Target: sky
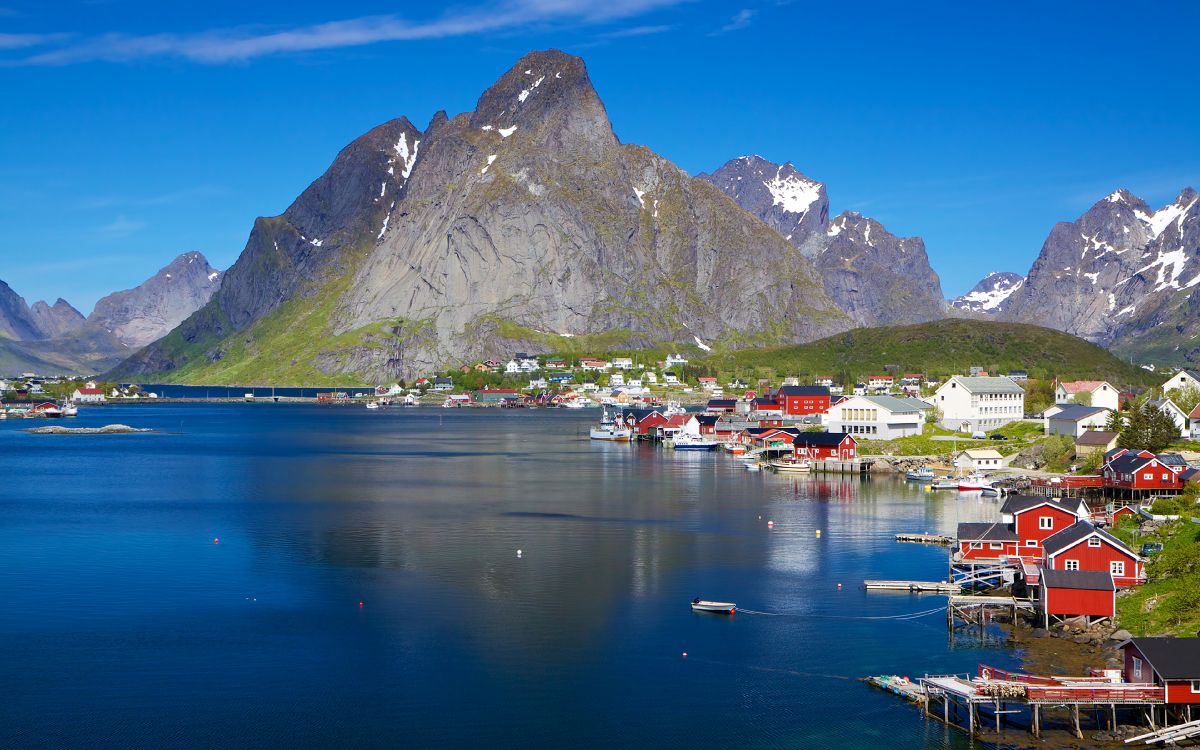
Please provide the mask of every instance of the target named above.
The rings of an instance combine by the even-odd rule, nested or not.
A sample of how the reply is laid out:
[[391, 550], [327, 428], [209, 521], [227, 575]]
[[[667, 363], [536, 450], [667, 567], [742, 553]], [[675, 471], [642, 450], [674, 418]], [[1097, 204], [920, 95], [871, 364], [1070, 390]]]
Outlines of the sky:
[[877, 219], [896, 235], [922, 237], [948, 298], [963, 293], [991, 270], [1027, 272], [1054, 222], [1072, 220], [1115, 188], [1126, 187], [1156, 208], [1170, 203], [1184, 186], [1200, 187], [1200, 97], [1195, 96], [1194, 33], [1200, 26], [1200, 3], [945, 3], [657, 0], [503, 0], [499, 2], [232, 2], [177, 3], [137, 0], [0, 0], [0, 232], [0, 277], [28, 300], [65, 298], [86, 314], [101, 295], [136, 285], [180, 253], [199, 250], [222, 270], [237, 260], [255, 217], [280, 214], [348, 142], [377, 124], [404, 114], [421, 127], [436, 111], [469, 112], [482, 92], [528, 50], [554, 47], [582, 56], [621, 141], [646, 145], [692, 174], [715, 169], [729, 159], [751, 152], [795, 167], [827, 185], [833, 214], [850, 209]]

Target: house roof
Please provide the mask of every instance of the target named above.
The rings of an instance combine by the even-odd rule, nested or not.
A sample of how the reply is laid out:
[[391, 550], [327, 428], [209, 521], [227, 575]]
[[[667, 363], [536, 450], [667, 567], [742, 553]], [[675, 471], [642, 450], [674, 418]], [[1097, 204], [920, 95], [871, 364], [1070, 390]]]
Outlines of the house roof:
[[1119, 433], [1107, 431], [1088, 431], [1076, 439], [1076, 444], [1084, 446], [1109, 446], [1119, 435]]
[[1024, 393], [1024, 389], [1009, 378], [999, 376], [995, 377], [975, 376], [958, 376], [955, 378], [967, 391], [977, 393], [983, 392], [992, 393]]
[[781, 396], [819, 396], [829, 397], [829, 390], [826, 386], [808, 385], [786, 385], [780, 387], [777, 394]]
[[100, 388], [85, 388], [76, 389], [82, 395], [103, 395], [104, 390]]
[[720, 418], [719, 415], [699, 414], [694, 416], [700, 425], [707, 426], [715, 425]]
[[1141, 456], [1135, 453], [1127, 453], [1118, 456], [1110, 460], [1107, 465], [1113, 471], [1119, 473], [1134, 473], [1143, 466], [1148, 463], [1155, 460], [1155, 458]]
[[1104, 407], [1087, 406], [1079, 404], [1071, 404], [1069, 405], [1058, 405], [1062, 409], [1048, 418], [1051, 420], [1068, 420], [1074, 422], [1078, 422], [1096, 415], [1100, 413], [1106, 413], [1112, 411]]
[[889, 396], [879, 395], [881, 396], [857, 396], [854, 397], [875, 404], [880, 408], [888, 410], [890, 412], [907, 412], [920, 411], [920, 409], [911, 403], [909, 399], [901, 399]]
[[1010, 494], [1003, 503], [1000, 510], [1001, 514], [1018, 514], [1035, 507], [1046, 505], [1052, 506], [1072, 514], [1076, 514], [1079, 502], [1077, 499], [1073, 504], [1070, 499], [1045, 497], [1017, 494]]
[[1078, 380], [1080, 381], [1060, 382], [1059, 384], [1067, 393], [1092, 392], [1096, 390], [1103, 385], [1108, 385], [1106, 381], [1090, 380]]
[[707, 403], [708, 407], [734, 407], [737, 403], [737, 399], [709, 399]]
[[999, 452], [993, 449], [968, 449], [961, 452], [973, 460], [986, 459], [999, 459], [1003, 457]]
[[1191, 411], [1189, 414], [1189, 419], [1200, 419], [1200, 403], [1198, 403]]
[[1079, 542], [1085, 538], [1095, 533], [1113, 545], [1133, 555], [1132, 551], [1120, 540], [1103, 530], [1096, 527], [1089, 522], [1081, 520], [1066, 528], [1046, 538], [1043, 543], [1043, 548], [1047, 554], [1053, 555]]
[[1043, 568], [1040, 575], [1040, 583], [1048, 588], [1087, 590], [1100, 591], [1115, 591], [1115, 586], [1111, 573], [1100, 571], [1071, 571]]
[[957, 531], [957, 537], [959, 541], [992, 541], [996, 542], [1011, 541], [1019, 541], [1019, 535], [1006, 524], [994, 522], [992, 523], [959, 523]]
[[1136, 647], [1160, 676], [1167, 680], [1183, 680], [1200, 679], [1200, 638], [1177, 638], [1161, 636], [1157, 637], [1135, 637], [1128, 642]]
[[798, 445], [821, 447], [831, 447], [840, 445], [843, 440], [848, 437], [848, 433], [842, 432], [799, 432], [795, 438], [794, 443]]
[[1160, 462], [1165, 465], [1175, 467], [1180, 467], [1187, 466], [1187, 462], [1184, 460], [1183, 456], [1178, 453], [1161, 453], [1156, 456]]
[[899, 399], [899, 400], [909, 404], [914, 408], [920, 411], [926, 411], [934, 408], [932, 404], [921, 399], [909, 397]]

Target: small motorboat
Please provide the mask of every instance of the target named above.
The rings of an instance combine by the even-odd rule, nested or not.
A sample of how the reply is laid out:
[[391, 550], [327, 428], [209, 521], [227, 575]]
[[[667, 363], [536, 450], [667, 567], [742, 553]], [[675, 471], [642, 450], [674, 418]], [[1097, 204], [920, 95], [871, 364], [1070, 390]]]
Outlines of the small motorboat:
[[366, 408], [372, 410], [381, 408], [379, 402], [375, 401], [371, 401], [366, 403]]
[[767, 464], [769, 468], [779, 472], [804, 473], [812, 471], [812, 465], [807, 461], [797, 461], [778, 460], [771, 461]]
[[906, 471], [906, 479], [911, 481], [928, 482], [934, 481], [936, 477], [933, 469], [929, 467], [920, 467], [922, 468]]
[[699, 598], [695, 598], [691, 603], [691, 607], [693, 611], [718, 613], [733, 615], [736, 611], [736, 604], [731, 602], [723, 602], [703, 600]]
[[62, 414], [65, 417], [76, 417], [78, 414], [78, 407], [73, 403], [68, 401], [63, 404], [61, 408]]
[[667, 442], [667, 445], [677, 451], [711, 451], [718, 447], [719, 441], [692, 434], [678, 433]]
[[748, 471], [760, 471], [762, 467], [759, 462], [747, 462], [743, 464]]
[[957, 489], [961, 492], [979, 492], [991, 486], [991, 482], [986, 481], [982, 476], [976, 475], [963, 477], [958, 480], [958, 485]]

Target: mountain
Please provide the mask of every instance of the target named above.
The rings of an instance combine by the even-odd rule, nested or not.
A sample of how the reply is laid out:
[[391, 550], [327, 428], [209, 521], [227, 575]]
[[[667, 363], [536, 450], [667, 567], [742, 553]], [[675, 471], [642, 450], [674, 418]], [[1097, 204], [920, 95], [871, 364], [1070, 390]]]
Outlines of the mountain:
[[930, 266], [921, 238], [899, 238], [889, 233], [879, 222], [848, 211], [831, 220], [825, 185], [806, 177], [790, 163], [778, 165], [758, 156], [744, 156], [729, 161], [713, 173], [699, 175], [733, 198], [737, 204], [778, 232], [814, 263], [821, 275], [824, 288], [837, 305], [858, 325], [871, 326], [928, 321], [945, 317], [946, 311], [939, 279]]
[[1195, 191], [1188, 187], [1169, 205], [1156, 211], [1126, 190], [1118, 190], [1098, 202], [1074, 222], [1061, 222], [1053, 227], [1023, 285], [1010, 296], [1001, 313], [1001, 318], [1047, 325], [1111, 347], [1122, 354], [1162, 363], [1195, 362], [1200, 350], [1196, 335], [1200, 334], [1200, 200]]
[[695, 366], [715, 370], [748, 374], [759, 368], [773, 371], [778, 375], [799, 375], [803, 382], [817, 376], [860, 379], [889, 367], [898, 368], [900, 372], [921, 372], [940, 377], [965, 372], [974, 365], [1005, 374], [1010, 369], [1026, 369], [1033, 378], [1101, 378], [1119, 385], [1155, 385], [1161, 378], [1125, 362], [1099, 346], [1059, 331], [1033, 325], [984, 320], [953, 318], [919, 324], [851, 330], [813, 342], [791, 346], [730, 352], [692, 361]]
[[527, 54], [480, 97], [474, 111], [449, 118], [441, 112], [420, 132], [405, 117], [383, 124], [352, 142], [281, 217], [258, 219], [243, 252], [210, 302], [166, 337], [123, 362], [113, 375], [215, 383], [383, 381], [520, 349], [549, 352], [568, 339], [629, 348], [667, 342], [728, 346], [811, 340], [853, 324], [825, 292], [811, 260], [707, 181], [693, 178], [645, 147], [620, 143], [580, 59], [552, 50]]
[[1025, 277], [1009, 272], [990, 272], [968, 292], [948, 302], [952, 308], [966, 312], [995, 314], [1000, 312], [1009, 297], [1025, 283]]
[[32, 307], [0, 280], [0, 373], [11, 374], [30, 371], [42, 374], [80, 375], [97, 373], [109, 369], [129, 356], [131, 352], [160, 337], [205, 304], [220, 285], [220, 274], [212, 268], [202, 254], [193, 252], [181, 255], [137, 287], [103, 297], [87, 319], [61, 297], [53, 306], [39, 300]]
[[111, 333], [124, 345], [131, 348], [140, 348], [160, 338], [180, 324], [183, 320], [206, 304], [221, 284], [221, 274], [210, 265], [204, 255], [198, 252], [189, 252], [181, 255], [137, 287], [111, 294], [98, 301], [87, 322]]

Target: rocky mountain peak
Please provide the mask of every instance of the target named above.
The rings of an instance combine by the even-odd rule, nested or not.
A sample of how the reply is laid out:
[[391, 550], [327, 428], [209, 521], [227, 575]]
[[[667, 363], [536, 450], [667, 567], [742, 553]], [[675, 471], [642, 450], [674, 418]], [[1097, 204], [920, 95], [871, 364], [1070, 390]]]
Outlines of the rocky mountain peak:
[[968, 292], [950, 301], [951, 307], [967, 312], [986, 313], [997, 313], [1001, 311], [1004, 304], [1011, 295], [1024, 284], [1025, 278], [1018, 274], [1010, 272], [993, 272], [989, 273]]
[[56, 338], [76, 331], [83, 327], [86, 319], [77, 309], [60, 297], [52, 306], [43, 301], [35, 302], [30, 309], [31, 316], [43, 339]]
[[98, 301], [87, 322], [110, 333], [125, 346], [136, 349], [144, 346], [160, 338], [209, 301], [222, 282], [221, 274], [211, 266], [203, 254], [196, 252], [188, 252], [178, 256], [139, 286], [111, 294]]
[[804, 175], [790, 161], [780, 165], [756, 155], [748, 155], [731, 160], [711, 174], [700, 174], [698, 178], [707, 180], [731, 197], [742, 207], [762, 220], [799, 248], [805, 250], [805, 241], [822, 230], [829, 221], [829, 204], [825, 185]]
[[469, 120], [470, 127], [498, 133], [506, 139], [514, 135], [521, 139], [532, 138], [545, 147], [577, 149], [581, 146], [603, 148], [616, 142], [606, 111], [592, 84], [583, 59], [552, 49], [527, 53], [481, 95]]

